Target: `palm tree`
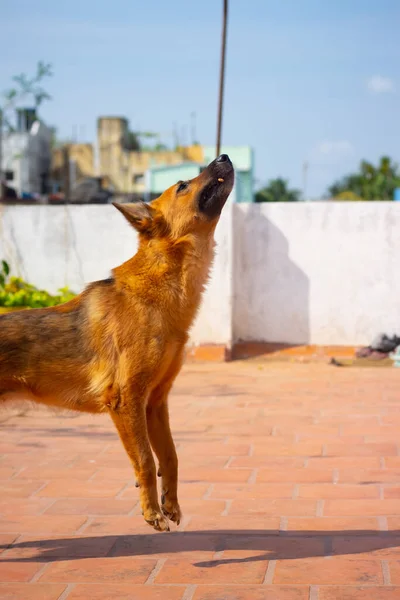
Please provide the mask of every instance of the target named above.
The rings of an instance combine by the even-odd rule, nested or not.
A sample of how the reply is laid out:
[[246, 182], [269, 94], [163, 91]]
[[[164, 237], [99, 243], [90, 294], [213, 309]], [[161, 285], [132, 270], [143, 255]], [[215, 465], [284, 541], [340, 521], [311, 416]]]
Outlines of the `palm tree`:
[[294, 202], [300, 200], [300, 191], [295, 189], [288, 189], [288, 181], [281, 178], [277, 178], [269, 181], [267, 186], [255, 193], [255, 201], [259, 203], [262, 202]]

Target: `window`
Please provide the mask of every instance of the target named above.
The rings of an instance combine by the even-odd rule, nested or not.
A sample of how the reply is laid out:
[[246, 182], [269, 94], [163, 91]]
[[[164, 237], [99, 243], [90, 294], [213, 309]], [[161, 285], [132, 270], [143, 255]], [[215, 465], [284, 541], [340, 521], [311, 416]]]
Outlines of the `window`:
[[14, 172], [9, 170], [6, 170], [5, 173], [5, 177], [6, 181], [13, 181], [14, 179]]
[[144, 178], [143, 174], [134, 174], [133, 177], [133, 183], [136, 184], [140, 184], [144, 182]]

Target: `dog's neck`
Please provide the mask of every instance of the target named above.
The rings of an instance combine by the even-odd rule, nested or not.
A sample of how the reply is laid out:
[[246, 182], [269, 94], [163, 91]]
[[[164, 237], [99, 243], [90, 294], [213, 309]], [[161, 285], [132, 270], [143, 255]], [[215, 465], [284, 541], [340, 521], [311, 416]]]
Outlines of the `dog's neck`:
[[117, 286], [130, 291], [133, 295], [146, 301], [162, 304], [163, 311], [168, 311], [171, 321], [177, 324], [181, 330], [188, 331], [197, 313], [203, 292], [207, 283], [214, 256], [215, 243], [212, 231], [206, 238], [188, 235], [171, 244], [161, 241], [141, 242], [137, 253], [128, 261], [115, 269], [113, 273]]

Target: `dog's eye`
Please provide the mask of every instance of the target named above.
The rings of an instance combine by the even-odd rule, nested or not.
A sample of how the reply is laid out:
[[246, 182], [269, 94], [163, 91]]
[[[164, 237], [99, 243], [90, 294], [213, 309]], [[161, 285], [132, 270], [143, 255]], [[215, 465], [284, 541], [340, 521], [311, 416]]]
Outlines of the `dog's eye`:
[[178, 193], [185, 190], [188, 186], [188, 182], [184, 182], [182, 181], [178, 183], [177, 192]]

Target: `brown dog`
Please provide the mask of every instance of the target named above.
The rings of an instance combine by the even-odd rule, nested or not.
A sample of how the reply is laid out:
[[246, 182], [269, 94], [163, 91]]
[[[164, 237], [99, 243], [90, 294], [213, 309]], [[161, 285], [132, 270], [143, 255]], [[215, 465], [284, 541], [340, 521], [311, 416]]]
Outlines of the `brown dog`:
[[[79, 296], [62, 306], [11, 313], [0, 317], [0, 403], [14, 399], [29, 399], [39, 403], [94, 413], [109, 412], [132, 463], [140, 490], [141, 505], [145, 520], [157, 530], [169, 530], [167, 518], [179, 524], [181, 513], [177, 496], [177, 457], [169, 425], [167, 398], [174, 380], [180, 370], [189, 329], [197, 312], [214, 254], [214, 231], [222, 209], [233, 187], [235, 173], [228, 155], [221, 155], [193, 180], [177, 183], [150, 204], [142, 203], [115, 205], [139, 234], [139, 249], [135, 256], [114, 270], [110, 279], [90, 284]], [[162, 479], [162, 511], [158, 502], [155, 464], [151, 447], [158, 458]]]

